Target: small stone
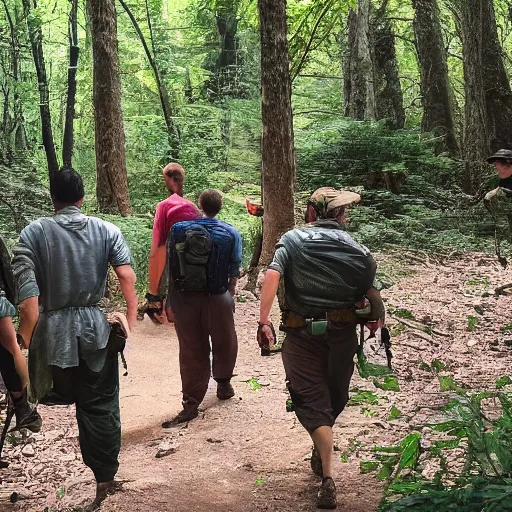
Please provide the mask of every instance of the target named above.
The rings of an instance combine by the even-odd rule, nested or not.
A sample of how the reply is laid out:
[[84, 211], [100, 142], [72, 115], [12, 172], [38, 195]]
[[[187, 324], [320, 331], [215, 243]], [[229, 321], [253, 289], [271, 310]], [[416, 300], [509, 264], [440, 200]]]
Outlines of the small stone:
[[159, 447], [157, 453], [155, 457], [158, 458], [162, 458], [170, 455], [176, 452], [177, 448], [177, 446], [170, 443], [162, 443]]
[[70, 462], [75, 461], [76, 457], [74, 453], [70, 453], [72, 454], [67, 454], [59, 457], [60, 461], [65, 462]]
[[31, 457], [35, 456], [35, 451], [34, 447], [30, 444], [26, 444], [28, 445], [24, 446], [21, 453], [26, 457]]
[[478, 343], [478, 340], [476, 339], [471, 339], [467, 342], [467, 346], [470, 347], [472, 347]]

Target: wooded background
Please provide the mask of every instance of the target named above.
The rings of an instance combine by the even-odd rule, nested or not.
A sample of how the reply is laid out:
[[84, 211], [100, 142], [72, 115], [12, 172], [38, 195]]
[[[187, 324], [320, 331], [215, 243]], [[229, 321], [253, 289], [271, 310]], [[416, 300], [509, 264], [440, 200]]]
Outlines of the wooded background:
[[48, 179], [63, 164], [72, 165], [86, 178], [86, 211], [114, 221], [122, 228], [132, 248], [139, 278], [144, 287], [152, 217], [156, 203], [167, 195], [159, 171], [170, 160], [180, 161], [187, 171], [186, 195], [194, 200], [205, 187], [220, 188], [226, 199], [222, 217], [242, 230], [247, 263], [262, 227], [260, 220], [245, 213], [245, 198], [265, 204], [265, 232], [261, 263], [268, 261], [278, 235], [294, 223], [293, 206], [319, 185], [347, 186], [364, 191], [362, 207], [353, 214], [352, 231], [374, 250], [403, 244], [423, 250], [489, 249], [494, 226], [484, 215], [478, 199], [497, 182], [492, 167], [485, 164], [485, 157], [500, 147], [512, 147], [512, 96], [509, 78], [512, 64], [512, 8], [507, 0], [289, 0], [0, 0], [0, 98], [3, 107], [0, 122], [0, 232], [10, 240], [35, 216], [49, 212]]

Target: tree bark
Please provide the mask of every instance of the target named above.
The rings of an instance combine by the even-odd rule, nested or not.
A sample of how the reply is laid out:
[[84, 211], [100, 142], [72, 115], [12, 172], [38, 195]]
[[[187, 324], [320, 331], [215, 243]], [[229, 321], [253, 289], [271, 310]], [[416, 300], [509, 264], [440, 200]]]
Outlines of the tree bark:
[[78, 0], [71, 0], [71, 5], [69, 17], [69, 26], [68, 30], [69, 44], [68, 86], [67, 91], [66, 114], [64, 128], [62, 156], [63, 166], [72, 167], [72, 161], [74, 145], [74, 124], [77, 84], [76, 77], [80, 51], [78, 41], [78, 24], [77, 20], [78, 8]]
[[49, 92], [43, 48], [43, 37], [41, 27], [31, 19], [31, 12], [33, 8], [37, 7], [36, 0], [22, 0], [24, 10], [24, 14], [27, 24], [29, 39], [37, 75], [40, 101], [40, 112], [42, 131], [42, 138], [47, 160], [48, 171], [50, 179], [59, 168], [54, 141], [49, 100]]
[[436, 145], [437, 152], [447, 152], [453, 155], [457, 155], [459, 150], [454, 127], [452, 101], [452, 93], [448, 77], [447, 56], [441, 30], [440, 15], [437, 0], [413, 0], [413, 5], [415, 12], [413, 25], [415, 34], [415, 42], [421, 75], [421, 87], [423, 114], [421, 125], [422, 132], [431, 132], [439, 136], [439, 141]]
[[96, 191], [98, 206], [101, 212], [108, 213], [119, 213], [127, 215], [132, 213], [129, 196], [126, 162], [125, 141], [121, 103], [121, 82], [119, 68], [119, 60], [115, 0], [87, 0], [87, 6], [91, 30], [93, 53], [93, 83], [95, 126], [95, 139], [97, 182]]
[[[154, 74], [164, 119], [166, 125], [169, 145], [169, 151], [168, 160], [175, 161], [179, 160], [180, 146], [180, 140], [179, 131], [174, 121], [174, 111], [167, 89], [163, 83], [159, 69], [156, 60], [156, 55], [152, 33], [152, 28], [150, 30], [153, 52], [152, 52], [140, 27], [133, 13], [124, 0], [118, 0], [129, 17], [132, 24], [140, 40], [151, 68]], [[151, 21], [149, 9], [146, 3], [146, 9], [149, 27], [151, 27]]]
[[344, 60], [344, 86], [345, 116], [358, 120], [375, 120], [377, 113], [375, 97], [372, 56], [371, 55], [370, 20], [371, 0], [357, 0], [357, 10], [351, 9], [348, 19], [348, 40]]
[[263, 126], [262, 149], [262, 182], [264, 213], [263, 226], [263, 239], [260, 265], [264, 266], [270, 263], [277, 241], [282, 234], [294, 226], [294, 198], [295, 162], [293, 121], [291, 101], [291, 85], [287, 33], [286, 0], [258, 0], [260, 19], [261, 53], [262, 117]]
[[385, 120], [392, 129], [402, 129], [405, 124], [405, 111], [403, 103], [403, 94], [400, 82], [395, 47], [395, 38], [390, 21], [386, 16], [387, 2], [384, 2], [382, 6], [376, 11], [372, 21], [373, 44], [374, 82], [376, 109], [376, 118]]
[[468, 192], [476, 193], [480, 191], [486, 171], [484, 160], [490, 153], [502, 148], [512, 148], [512, 93], [502, 57], [503, 51], [499, 42], [494, 9], [492, 0], [466, 0], [460, 3], [460, 25], [462, 38], [465, 87], [465, 121], [464, 150], [466, 174], [464, 182]]

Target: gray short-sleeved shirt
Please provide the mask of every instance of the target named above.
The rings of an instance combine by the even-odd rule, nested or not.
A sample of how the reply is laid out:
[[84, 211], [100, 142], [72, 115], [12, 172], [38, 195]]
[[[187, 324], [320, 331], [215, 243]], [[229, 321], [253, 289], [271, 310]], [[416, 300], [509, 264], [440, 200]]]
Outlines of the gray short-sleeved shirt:
[[18, 282], [20, 302], [35, 295], [39, 297], [40, 318], [33, 335], [30, 348], [31, 367], [35, 363], [40, 372], [45, 366], [54, 365], [63, 368], [78, 366], [80, 359], [84, 359], [93, 371], [99, 371], [103, 367], [109, 334], [109, 327], [106, 317], [98, 306], [104, 296], [109, 265], [118, 266], [130, 264], [130, 251], [119, 228], [98, 218], [85, 216], [79, 208], [73, 206], [61, 210], [53, 218], [42, 218], [33, 222], [22, 231], [18, 245], [14, 248], [13, 269]]

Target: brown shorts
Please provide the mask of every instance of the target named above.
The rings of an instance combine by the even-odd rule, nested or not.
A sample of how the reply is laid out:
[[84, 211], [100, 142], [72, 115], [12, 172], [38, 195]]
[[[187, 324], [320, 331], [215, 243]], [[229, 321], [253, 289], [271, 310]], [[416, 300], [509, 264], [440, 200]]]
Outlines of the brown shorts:
[[325, 335], [317, 336], [309, 335], [305, 329], [294, 329], [289, 330], [283, 345], [283, 352], [282, 357], [291, 398], [294, 405], [297, 417], [305, 429], [310, 433], [322, 426], [333, 426], [338, 416], [343, 410], [349, 400], [349, 387], [354, 368], [354, 356], [357, 352], [358, 342], [355, 324], [344, 324], [331, 322]]

